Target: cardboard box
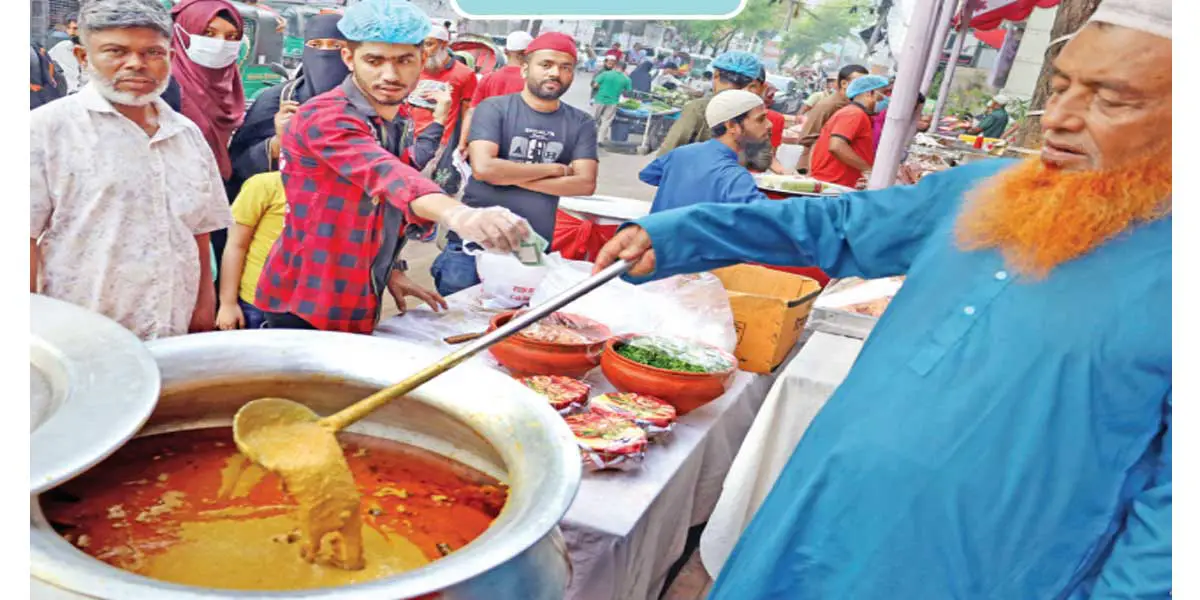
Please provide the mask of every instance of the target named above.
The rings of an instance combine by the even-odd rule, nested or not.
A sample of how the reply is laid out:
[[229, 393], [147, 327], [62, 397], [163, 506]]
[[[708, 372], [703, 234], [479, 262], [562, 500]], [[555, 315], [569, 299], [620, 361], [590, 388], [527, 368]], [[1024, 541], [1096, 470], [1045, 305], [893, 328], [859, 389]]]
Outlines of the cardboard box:
[[734, 318], [738, 341], [735, 353], [741, 369], [757, 373], [770, 373], [784, 361], [799, 339], [813, 304], [821, 290], [820, 283], [810, 278], [755, 265], [737, 265], [712, 271], [727, 289]]

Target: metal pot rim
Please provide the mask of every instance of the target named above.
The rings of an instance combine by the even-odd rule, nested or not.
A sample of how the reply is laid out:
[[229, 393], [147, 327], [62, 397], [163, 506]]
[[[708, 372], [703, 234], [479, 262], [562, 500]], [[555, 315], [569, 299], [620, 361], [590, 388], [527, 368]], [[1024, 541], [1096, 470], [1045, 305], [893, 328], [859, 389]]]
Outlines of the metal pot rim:
[[[31, 573], [39, 579], [79, 593], [112, 598], [328, 598], [335, 594], [338, 599], [407, 598], [443, 590], [499, 567], [546, 537], [561, 519], [574, 498], [581, 479], [581, 466], [573, 435], [557, 413], [540, 396], [504, 374], [478, 365], [466, 364], [430, 382], [403, 401], [420, 402], [447, 413], [466, 424], [492, 445], [507, 467], [510, 498], [503, 511], [490, 528], [470, 544], [422, 568], [380, 580], [342, 587], [278, 592], [216, 590], [162, 582], [117, 569], [80, 552], [50, 529], [34, 497], [31, 502]], [[357, 381], [381, 387], [440, 357], [436, 350], [386, 338], [327, 332], [263, 330], [207, 333], [154, 341], [147, 345], [162, 371], [164, 396], [184, 380], [191, 386], [208, 380], [262, 374], [264, 370], [297, 375], [329, 373], [339, 367], [352, 371]], [[237, 348], [236, 359], [224, 362], [216, 373], [194, 359], [227, 348]], [[516, 436], [520, 443], [498, 446], [494, 441]], [[483, 393], [462, 395], [469, 388]]]

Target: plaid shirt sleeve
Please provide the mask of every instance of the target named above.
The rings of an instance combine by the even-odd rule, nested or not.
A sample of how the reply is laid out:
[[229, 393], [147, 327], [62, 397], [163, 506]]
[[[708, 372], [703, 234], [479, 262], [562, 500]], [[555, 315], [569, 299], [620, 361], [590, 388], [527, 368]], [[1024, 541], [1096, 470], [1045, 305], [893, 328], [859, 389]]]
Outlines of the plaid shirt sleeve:
[[417, 215], [411, 209], [411, 202], [421, 196], [444, 193], [435, 183], [423, 176], [403, 159], [395, 156], [380, 146], [365, 123], [352, 115], [336, 111], [319, 111], [302, 131], [296, 132], [297, 142], [310, 149], [306, 154], [324, 162], [341, 176], [374, 197], [378, 197], [402, 210], [409, 224], [425, 227], [433, 223]]

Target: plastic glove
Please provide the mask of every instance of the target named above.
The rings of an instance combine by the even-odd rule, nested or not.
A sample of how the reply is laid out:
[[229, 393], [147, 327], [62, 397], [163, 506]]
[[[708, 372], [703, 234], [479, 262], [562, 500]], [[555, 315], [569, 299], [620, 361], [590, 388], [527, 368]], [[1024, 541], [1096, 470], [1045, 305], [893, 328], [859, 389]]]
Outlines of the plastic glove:
[[528, 236], [530, 229], [528, 223], [522, 218], [502, 207], [475, 208], [461, 205], [448, 212], [442, 222], [445, 226], [454, 231], [465, 240], [475, 242], [487, 249], [503, 252], [511, 252], [520, 247], [522, 241]]

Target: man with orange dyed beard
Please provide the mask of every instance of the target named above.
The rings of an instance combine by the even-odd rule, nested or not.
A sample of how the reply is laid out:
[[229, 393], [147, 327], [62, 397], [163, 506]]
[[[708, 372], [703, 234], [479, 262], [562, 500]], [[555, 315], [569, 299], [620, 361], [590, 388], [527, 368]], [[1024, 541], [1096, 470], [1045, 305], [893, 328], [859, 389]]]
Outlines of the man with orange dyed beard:
[[831, 275], [873, 278], [906, 274], [907, 281], [875, 328], [846, 380], [812, 422], [719, 575], [710, 599], [999, 599], [1168, 598], [1172, 582], [1171, 79], [1171, 0], [1105, 0], [1056, 60], [1052, 95], [1042, 120], [1046, 142], [1040, 157], [1029, 162], [987, 161], [929, 176], [914, 186], [826, 198], [743, 204], [706, 204], [655, 214], [626, 227], [603, 249], [595, 267], [600, 270], [619, 257], [635, 261], [634, 279], [658, 278], [749, 261], [776, 265], [818, 266]]

